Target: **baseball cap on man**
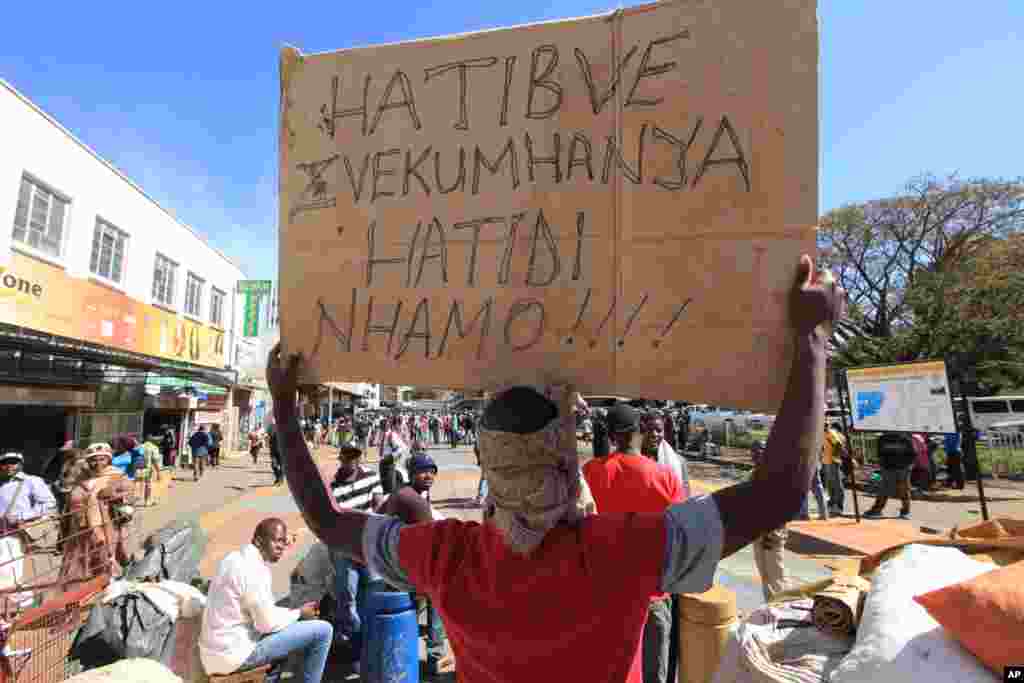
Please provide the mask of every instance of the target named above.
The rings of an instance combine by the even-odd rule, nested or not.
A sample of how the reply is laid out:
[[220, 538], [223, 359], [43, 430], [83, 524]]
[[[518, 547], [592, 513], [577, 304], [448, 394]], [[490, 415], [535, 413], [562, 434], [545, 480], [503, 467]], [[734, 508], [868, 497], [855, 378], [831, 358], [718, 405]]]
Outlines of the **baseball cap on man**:
[[427, 454], [421, 453], [413, 456], [409, 459], [407, 467], [410, 474], [414, 474], [432, 469], [436, 475], [438, 468], [434, 460]]
[[606, 421], [609, 433], [620, 433], [632, 431], [636, 431], [639, 427], [639, 416], [636, 410], [630, 406], [624, 403], [617, 403], [608, 410]]
[[4, 452], [0, 457], [0, 463], [4, 463], [17, 462], [22, 463], [24, 462], [24, 458], [22, 454], [18, 452]]

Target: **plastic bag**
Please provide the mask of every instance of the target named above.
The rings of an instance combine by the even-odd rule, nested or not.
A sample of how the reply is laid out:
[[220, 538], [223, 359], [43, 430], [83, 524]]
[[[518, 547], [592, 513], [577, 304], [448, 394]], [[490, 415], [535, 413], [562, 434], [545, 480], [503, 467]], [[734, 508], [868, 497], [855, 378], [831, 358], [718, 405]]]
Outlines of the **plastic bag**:
[[153, 577], [188, 583], [198, 576], [200, 564], [208, 538], [205, 532], [193, 521], [172, 523], [147, 538], [143, 544], [144, 554], [143, 558], [132, 565], [125, 574], [124, 579], [131, 581], [138, 581]]
[[175, 637], [175, 623], [142, 593], [126, 593], [108, 604], [95, 605], [90, 612], [89, 617], [76, 636], [68, 657], [78, 660], [86, 670], [108, 665], [122, 659], [140, 657], [159, 661], [166, 666], [170, 666], [174, 651]]

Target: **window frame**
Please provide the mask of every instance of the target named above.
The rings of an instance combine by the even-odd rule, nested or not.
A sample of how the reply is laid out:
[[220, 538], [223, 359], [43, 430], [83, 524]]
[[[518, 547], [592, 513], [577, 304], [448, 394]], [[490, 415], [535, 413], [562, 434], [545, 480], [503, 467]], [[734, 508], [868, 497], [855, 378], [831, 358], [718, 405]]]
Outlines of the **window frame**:
[[[1005, 414], [1009, 414], [1009, 400], [997, 397], [993, 397], [981, 400], [972, 401], [971, 406], [973, 413], [982, 415]], [[1002, 410], [997, 410], [993, 409], [998, 404], [1002, 404]]]
[[[183, 307], [183, 313], [187, 316], [201, 322], [202, 310], [203, 288], [207, 281], [192, 271], [187, 271]], [[190, 286], [193, 280], [198, 282], [198, 290], [194, 299], [195, 311], [189, 309], [190, 293]]]
[[[176, 284], [177, 274], [180, 264], [160, 252], [156, 252], [155, 255], [153, 269], [153, 286], [151, 289], [151, 298], [154, 305], [174, 310], [176, 305]], [[157, 268], [163, 260], [173, 268], [171, 276], [165, 284], [165, 289], [171, 290], [167, 301], [156, 296], [156, 284]]]
[[[215, 286], [211, 285], [210, 296], [210, 324], [224, 330], [224, 310], [227, 297], [227, 293]], [[219, 298], [219, 307], [216, 312], [219, 314], [216, 318], [214, 317], [215, 309], [214, 302]]]
[[[89, 270], [90, 276], [119, 288], [124, 288], [127, 275], [127, 259], [130, 240], [130, 234], [102, 216], [97, 215], [90, 250]], [[101, 230], [115, 234], [115, 241], [117, 236], [123, 238], [120, 275], [119, 280], [98, 271], [100, 265], [102, 261], [102, 255], [101, 251], [97, 253], [97, 270], [93, 269], [92, 253], [96, 246]], [[110, 262], [110, 273], [113, 273], [113, 261], [117, 247], [116, 240], [112, 248]], [[102, 243], [98, 247], [102, 251]]]
[[[15, 214], [10, 232], [12, 248], [42, 259], [63, 266], [65, 259], [70, 223], [70, 216], [73, 202], [70, 196], [58, 190], [52, 185], [42, 180], [37, 176], [27, 171], [23, 171], [21, 176], [14, 206]], [[27, 237], [31, 232], [31, 215], [33, 202], [37, 188], [48, 192], [53, 197], [64, 203], [64, 214], [59, 239], [58, 254], [55, 255], [44, 249], [34, 246], [27, 241]], [[26, 222], [24, 227], [26, 240], [22, 240], [15, 237], [15, 232], [19, 227], [17, 223], [18, 215], [17, 209], [20, 198], [22, 184], [27, 182], [32, 188], [26, 213]], [[52, 205], [48, 207], [47, 220], [47, 230], [49, 226], [52, 209]]]

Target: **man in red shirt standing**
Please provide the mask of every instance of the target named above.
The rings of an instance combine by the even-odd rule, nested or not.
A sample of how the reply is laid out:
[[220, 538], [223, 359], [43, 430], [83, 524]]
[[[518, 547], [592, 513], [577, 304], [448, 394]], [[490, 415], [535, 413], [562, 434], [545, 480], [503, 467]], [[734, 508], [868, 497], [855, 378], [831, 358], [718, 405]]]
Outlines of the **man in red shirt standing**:
[[[543, 679], [641, 683], [640, 645], [650, 600], [657, 594], [703, 592], [710, 587], [719, 561], [796, 516], [814, 475], [823, 437], [827, 324], [834, 324], [843, 313], [844, 295], [832, 280], [814, 276], [812, 261], [804, 256], [790, 300], [789, 321], [793, 352], [786, 389], [767, 447], [766, 461], [751, 480], [650, 513], [582, 515], [579, 503], [582, 476], [577, 460], [572, 392], [548, 398], [530, 387], [516, 387], [499, 393], [488, 405], [478, 428], [482, 467], [490, 485], [493, 508], [484, 524], [453, 520], [408, 525], [397, 518], [338, 508], [301, 436], [295, 399], [302, 357], [283, 359], [279, 345], [270, 352], [267, 369], [290, 490], [310, 530], [334, 550], [364, 564], [391, 585], [428, 594], [442, 616], [458, 663], [460, 683], [515, 683]], [[410, 496], [410, 505], [427, 506], [426, 500]]]
[[[669, 467], [660, 465], [653, 459], [641, 454], [640, 450], [644, 437], [640, 430], [640, 417], [636, 410], [624, 403], [618, 403], [608, 411], [606, 426], [615, 451], [606, 457], [593, 459], [584, 466], [583, 472], [601, 514], [648, 513], [664, 513], [672, 504], [684, 502], [685, 497], [680, 479]], [[670, 678], [670, 650], [673, 616], [671, 597], [668, 593], [658, 593], [650, 600], [643, 636], [642, 658], [644, 683], [666, 683]]]

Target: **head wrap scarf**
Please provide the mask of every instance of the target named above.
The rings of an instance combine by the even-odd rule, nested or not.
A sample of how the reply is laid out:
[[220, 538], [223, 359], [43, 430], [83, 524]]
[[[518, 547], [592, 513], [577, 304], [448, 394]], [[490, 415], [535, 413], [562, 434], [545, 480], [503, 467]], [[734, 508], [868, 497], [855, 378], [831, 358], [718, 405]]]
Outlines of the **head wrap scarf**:
[[489, 486], [488, 504], [494, 504], [494, 514], [491, 521], [503, 534], [506, 542], [512, 550], [521, 554], [529, 554], [541, 544], [546, 534], [560, 522], [574, 523], [595, 511], [593, 500], [581, 474], [578, 461], [574, 415], [573, 411], [576, 394], [570, 387], [550, 387], [545, 393], [558, 407], [558, 416], [537, 432], [523, 434], [493, 430], [481, 427], [479, 434], [481, 468]]

